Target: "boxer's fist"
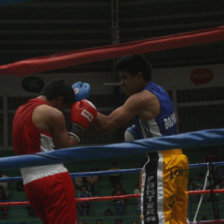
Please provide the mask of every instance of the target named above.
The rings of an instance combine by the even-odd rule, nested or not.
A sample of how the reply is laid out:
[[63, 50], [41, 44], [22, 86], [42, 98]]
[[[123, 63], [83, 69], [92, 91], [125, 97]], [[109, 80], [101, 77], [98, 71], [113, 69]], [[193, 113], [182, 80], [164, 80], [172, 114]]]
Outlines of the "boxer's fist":
[[89, 101], [87, 100], [81, 100], [81, 101], [74, 103], [71, 108], [71, 118], [72, 126], [71, 131], [76, 134], [79, 138], [83, 135], [84, 131], [87, 130], [91, 123], [96, 119], [97, 113], [95, 106]]
[[124, 138], [126, 142], [130, 141], [134, 141], [135, 140], [140, 139], [140, 133], [138, 133], [137, 129], [134, 123], [133, 125], [129, 127], [125, 130], [124, 137]]
[[80, 101], [84, 99], [88, 99], [88, 98], [90, 94], [91, 88], [89, 84], [88, 83], [84, 83], [80, 81], [75, 83], [72, 86], [73, 89], [75, 94], [76, 101]]

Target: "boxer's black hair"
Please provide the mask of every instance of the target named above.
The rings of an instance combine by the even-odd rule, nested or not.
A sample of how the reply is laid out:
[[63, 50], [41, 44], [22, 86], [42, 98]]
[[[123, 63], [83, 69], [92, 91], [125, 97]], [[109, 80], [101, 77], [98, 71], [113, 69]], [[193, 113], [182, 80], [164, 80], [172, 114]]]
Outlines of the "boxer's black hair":
[[121, 57], [117, 62], [116, 65], [116, 69], [119, 71], [127, 72], [133, 76], [135, 76], [138, 72], [142, 72], [144, 80], [147, 81], [151, 81], [152, 68], [150, 62], [146, 59], [144, 55], [138, 54], [140, 55], [125, 56]]
[[54, 80], [48, 83], [43, 89], [40, 94], [41, 95], [45, 95], [47, 99], [47, 100], [51, 100], [55, 99], [60, 96], [63, 96], [64, 98], [64, 103], [69, 104], [73, 104], [75, 101], [75, 95], [72, 87], [71, 84], [66, 81], [62, 79], [57, 79], [59, 80]]

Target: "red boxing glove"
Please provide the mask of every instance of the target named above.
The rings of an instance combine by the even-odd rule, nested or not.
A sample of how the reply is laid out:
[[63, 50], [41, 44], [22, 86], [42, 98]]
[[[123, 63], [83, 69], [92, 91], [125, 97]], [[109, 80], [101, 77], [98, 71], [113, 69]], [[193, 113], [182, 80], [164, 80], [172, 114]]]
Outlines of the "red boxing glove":
[[74, 103], [71, 108], [71, 118], [72, 126], [71, 131], [76, 134], [79, 138], [81, 137], [85, 130], [87, 130], [91, 123], [96, 119], [97, 113], [96, 108], [90, 101], [86, 100], [81, 100], [81, 101]]
[[88, 128], [92, 122], [96, 119], [97, 113], [96, 108], [90, 101], [86, 100], [81, 100], [81, 101], [74, 103], [71, 108], [71, 121], [75, 123], [80, 125], [84, 130], [88, 129]]

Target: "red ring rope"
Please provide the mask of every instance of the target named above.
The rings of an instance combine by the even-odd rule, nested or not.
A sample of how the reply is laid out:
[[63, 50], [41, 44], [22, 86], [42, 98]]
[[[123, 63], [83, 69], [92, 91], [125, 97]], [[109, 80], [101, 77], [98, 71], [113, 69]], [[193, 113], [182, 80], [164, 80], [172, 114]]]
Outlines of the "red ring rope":
[[193, 45], [203, 44], [205, 43], [219, 41], [224, 39], [224, 26], [221, 26], [213, 28], [205, 29], [189, 32], [175, 34], [147, 39], [125, 43], [100, 47], [90, 48], [74, 51], [67, 52], [40, 57], [32, 58], [28, 59], [5, 65], [0, 65], [0, 75], [17, 75], [22, 76], [62, 68], [101, 60], [105, 60], [126, 55], [128, 55], [166, 50], [170, 49], [183, 47]]
[[[129, 194], [129, 195], [111, 196], [96, 197], [82, 198], [76, 198], [77, 203], [78, 202], [93, 201], [101, 201], [110, 200], [127, 199], [136, 198], [140, 197], [140, 194]], [[22, 202], [0, 202], [0, 207], [17, 206], [31, 205], [30, 204], [28, 201], [24, 201]], [[190, 195], [203, 194], [210, 194], [211, 192], [211, 190], [197, 190], [193, 191], [188, 191], [189, 196]], [[224, 193], [224, 189], [214, 189], [212, 192], [216, 194], [219, 194]]]

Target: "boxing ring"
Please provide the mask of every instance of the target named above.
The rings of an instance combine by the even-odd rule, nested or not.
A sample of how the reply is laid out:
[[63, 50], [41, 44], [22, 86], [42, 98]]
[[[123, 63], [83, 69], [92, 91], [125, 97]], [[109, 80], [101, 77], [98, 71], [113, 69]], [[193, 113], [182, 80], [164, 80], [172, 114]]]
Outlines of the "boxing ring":
[[[224, 144], [224, 129], [209, 129], [205, 130], [180, 134], [172, 136], [160, 137], [152, 139], [148, 139], [136, 140], [132, 142], [119, 143], [113, 144], [94, 146], [67, 148], [49, 152], [45, 152], [21, 156], [13, 156], [0, 158], [0, 170], [6, 170], [17, 169], [24, 167], [48, 164], [54, 164], [60, 162], [67, 163], [84, 161], [83, 162], [103, 160], [110, 158], [128, 158], [151, 152], [161, 151], [174, 148], [191, 148], [197, 146], [198, 148]], [[114, 174], [135, 174], [140, 172], [141, 168], [134, 168], [130, 169], [124, 169], [112, 171], [113, 170], [76, 173], [70, 173], [71, 177], [74, 178], [84, 176], [106, 176]], [[112, 201], [116, 199], [124, 199], [126, 200], [139, 198], [140, 194], [126, 194], [128, 195], [116, 196], [106, 196], [86, 198], [76, 198], [77, 202], [90, 201]], [[197, 210], [200, 210], [200, 203], [202, 200], [204, 195], [208, 195], [213, 197], [217, 194], [221, 195], [224, 193], [224, 189], [215, 189], [212, 188], [208, 189], [189, 191], [189, 196], [201, 195], [200, 198]], [[210, 220], [197, 222], [197, 216], [194, 214], [194, 220], [190, 219], [191, 223], [210, 223], [208, 224], [217, 223], [224, 223], [223, 212], [217, 213], [217, 202], [212, 202], [214, 219]], [[194, 169], [203, 167], [207, 168], [207, 173], [206, 178], [207, 180], [214, 167], [224, 166], [224, 162], [215, 162], [213, 163], [202, 163], [190, 164], [190, 169]], [[29, 206], [29, 201], [6, 201], [4, 202], [0, 202], [0, 207]], [[1, 178], [0, 181], [5, 182], [17, 182], [22, 181], [21, 177], [8, 177], [6, 178]]]
[[[131, 142], [92, 146], [61, 149], [51, 152], [40, 153], [21, 156], [13, 156], [0, 158], [0, 170], [16, 170], [23, 167], [61, 163], [65, 164], [70, 163], [94, 161], [117, 158], [127, 158], [142, 155], [146, 153], [178, 148], [188, 149], [197, 147], [200, 148], [219, 145], [224, 145], [224, 128], [219, 129], [210, 129], [180, 134], [173, 136], [160, 137], [153, 139], [144, 139]], [[211, 28], [159, 37], [125, 43], [65, 52], [36, 58], [32, 58], [4, 65], [0, 65], [0, 75], [11, 75], [24, 76], [76, 65], [128, 55], [161, 51], [176, 48], [203, 44], [216, 41], [224, 40], [224, 26]], [[212, 201], [212, 210], [208, 211], [213, 215], [213, 220], [208, 220], [200, 221], [198, 215], [203, 198], [206, 195], [214, 198], [217, 195], [224, 195], [224, 189], [216, 189], [212, 188], [206, 189], [189, 191], [190, 201], [192, 196], [199, 195], [200, 197], [196, 208], [190, 207], [188, 217], [191, 223], [195, 223], [202, 224], [202, 223], [211, 224], [224, 223], [224, 212], [218, 211], [217, 201]], [[114, 174], [126, 175], [127, 174], [139, 174], [141, 168], [134, 168], [130, 169], [123, 169], [115, 171], [101, 171], [74, 173], [70, 174], [72, 178], [86, 176], [108, 176]], [[112, 201], [116, 199], [125, 199], [129, 200], [139, 198], [140, 194], [129, 194], [121, 196], [106, 196], [87, 198], [76, 198], [77, 202], [84, 201]], [[215, 162], [213, 163], [200, 163], [190, 164], [190, 169], [194, 169], [203, 168], [207, 169], [205, 183], [213, 171], [214, 167], [219, 167], [224, 166], [224, 162]], [[0, 207], [21, 207], [30, 205], [28, 201], [0, 201]], [[8, 177], [6, 178], [0, 178], [0, 182], [22, 182], [21, 177]], [[31, 223], [42, 223], [36, 219]], [[10, 220], [6, 220], [0, 223], [10, 223]], [[84, 218], [79, 217], [81, 221]], [[224, 204], [222, 208], [224, 211]]]

